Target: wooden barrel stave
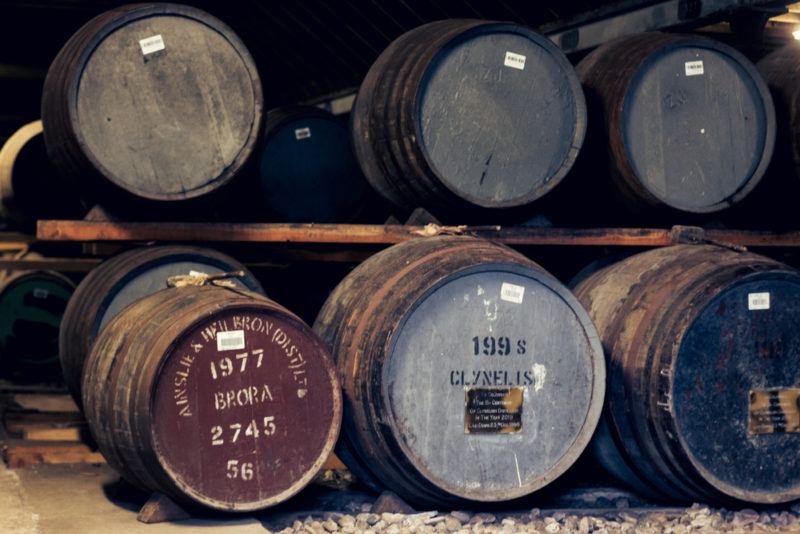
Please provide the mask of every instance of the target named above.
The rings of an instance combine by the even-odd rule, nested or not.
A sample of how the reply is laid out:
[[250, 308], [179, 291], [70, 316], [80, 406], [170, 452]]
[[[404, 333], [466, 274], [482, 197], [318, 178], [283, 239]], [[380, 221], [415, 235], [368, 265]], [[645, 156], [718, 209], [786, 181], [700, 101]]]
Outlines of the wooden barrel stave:
[[[438, 410], [437, 404], [449, 406], [435, 417], [443, 417], [442, 426], [465, 417], [452, 411], [464, 410], [464, 399], [452, 405], [443, 395], [440, 403], [429, 401], [426, 396], [441, 388], [424, 384], [412, 387], [407, 383], [409, 370], [392, 362], [404, 361], [402, 354], [412, 354], [405, 331], [418, 331], [418, 319], [413, 319], [414, 310], [423, 308], [448, 281], [482, 275], [480, 269], [495, 265], [502, 271], [526, 273], [533, 263], [503, 247], [478, 240], [463, 238], [438, 238], [423, 240], [390, 248], [371, 258], [351, 273], [328, 299], [315, 324], [315, 330], [333, 351], [345, 393], [344, 433], [339, 447], [347, 452], [341, 456], [356, 455], [362, 459], [355, 469], [367, 470], [373, 483], [377, 481], [410, 500], [426, 504], [508, 500], [530, 493], [550, 482], [577, 457], [587, 429], [593, 429], [600, 412], [597, 392], [602, 390], [602, 362], [599, 345], [587, 350], [594, 356], [584, 355], [592, 362], [575, 374], [588, 373], [593, 376], [582, 390], [587, 393], [588, 413], [585, 420], [574, 413], [577, 436], [566, 439], [575, 446], [548, 464], [550, 457], [532, 458], [528, 452], [518, 458], [523, 482], [502, 480], [503, 475], [489, 476], [477, 487], [471, 473], [463, 484], [444, 476], [439, 451], [424, 458], [425, 445], [415, 446], [435, 434], [424, 430], [409, 404], [417, 401], [404, 393], [412, 391], [425, 409]], [[458, 431], [450, 426], [449, 446], [460, 447], [461, 440], [476, 439], [467, 435], [464, 426]], [[520, 443], [520, 439], [505, 445], [504, 458], [509, 459]], [[551, 290], [549, 277], [543, 275], [538, 281]], [[442, 369], [432, 369], [421, 374], [439, 375]], [[589, 320], [579, 323], [591, 331]], [[460, 457], [458, 452], [450, 451], [449, 457]], [[487, 441], [504, 441], [490, 435]], [[451, 324], [444, 330], [456, 332]], [[540, 468], [537, 476], [530, 471]]]
[[[778, 324], [769, 337], [787, 344], [795, 343], [785, 321], [796, 311], [785, 303], [800, 286], [800, 275], [780, 263], [750, 254], [741, 254], [709, 246], [680, 246], [643, 253], [598, 271], [577, 285], [576, 296], [584, 303], [598, 326], [609, 360], [609, 388], [604, 415], [605, 427], [595, 438], [593, 447], [600, 462], [615, 475], [650, 494], [665, 499], [769, 503], [791, 501], [800, 491], [800, 475], [781, 448], [770, 445], [774, 440], [797, 441], [791, 432], [777, 437], [748, 435], [745, 427], [749, 411], [740, 388], [769, 386], [765, 373], [780, 374], [779, 387], [790, 387], [800, 381], [797, 374], [768, 361], [756, 368], [742, 367], [755, 349], [724, 332], [751, 329], [756, 336], [762, 320], [751, 311], [741, 314], [741, 300], [750, 298], [742, 290], [760, 285], [771, 289], [777, 303], [772, 317]], [[728, 411], [718, 409], [709, 399], [692, 401], [702, 395], [704, 383], [727, 397]], [[702, 413], [714, 414], [707, 425], [716, 425], [715, 432], [699, 436], [697, 420], [711, 417]], [[725, 365], [715, 370], [698, 362], [727, 359]], [[691, 340], [704, 331], [701, 352]], [[776, 464], [786, 467], [786, 472], [769, 474]], [[722, 331], [710, 331], [724, 320]], [[707, 449], [711, 443], [715, 448], [712, 456]], [[784, 360], [791, 352], [779, 353]]]
[[[87, 362], [83, 391], [87, 418], [101, 451], [126, 479], [146, 489], [161, 492], [180, 502], [229, 511], [249, 511], [278, 504], [301, 490], [319, 470], [334, 446], [341, 416], [341, 399], [336, 375], [325, 350], [307, 326], [282, 307], [255, 293], [212, 287], [189, 287], [161, 291], [134, 303], [110, 322], [100, 335]], [[213, 326], [230, 334], [244, 323], [245, 350], [255, 354], [257, 348], [264, 349], [263, 367], [254, 357], [251, 368], [230, 367], [211, 367], [223, 374], [208, 374], [208, 366], [225, 354], [211, 346], [192, 349], [198, 341], [219, 344], [206, 336]], [[172, 376], [176, 370], [187, 369], [186, 379], [193, 383], [186, 403], [176, 402]], [[273, 426], [240, 427], [241, 437], [228, 422], [243, 417], [258, 417], [271, 412]], [[269, 320], [271, 333], [285, 332], [298, 352], [282, 354], [284, 341], [271, 342], [262, 328]], [[272, 393], [257, 403], [242, 393], [264, 381], [268, 381]], [[235, 388], [244, 387], [227, 401], [213, 390], [220, 378]], [[302, 377], [291, 367], [298, 354], [302, 354]], [[238, 458], [235, 473], [226, 458], [231, 454]], [[211, 424], [222, 424], [217, 434]], [[241, 459], [253, 459], [248, 468]], [[229, 404], [221, 413], [219, 402]], [[188, 363], [193, 353], [197, 362]]]
[[263, 289], [253, 275], [241, 264], [229, 256], [210, 249], [198, 247], [174, 246], [161, 246], [136, 249], [123, 253], [108, 260], [89, 273], [78, 286], [65, 311], [59, 338], [59, 352], [65, 380], [70, 392], [79, 404], [81, 399], [80, 386], [84, 362], [96, 337], [102, 328], [116, 315], [133, 302], [158, 290], [166, 288], [166, 281], [169, 276], [188, 274], [193, 270], [210, 274], [243, 270], [246, 274], [238, 283], [244, 288], [263, 293]]
[[[220, 21], [195, 8], [166, 3], [123, 6], [93, 18], [72, 37], [57, 56], [46, 78], [42, 109], [46, 143], [53, 162], [84, 189], [119, 209], [129, 209], [131, 201], [140, 207], [170, 206], [206, 195], [223, 187], [244, 164], [252, 153], [261, 122], [262, 99], [260, 81], [251, 57], [238, 37]], [[124, 92], [138, 83], [135, 100], [147, 101], [127, 108], [130, 94]], [[142, 35], [161, 38], [160, 46], [146, 47]], [[224, 70], [213, 65], [226, 65]]]

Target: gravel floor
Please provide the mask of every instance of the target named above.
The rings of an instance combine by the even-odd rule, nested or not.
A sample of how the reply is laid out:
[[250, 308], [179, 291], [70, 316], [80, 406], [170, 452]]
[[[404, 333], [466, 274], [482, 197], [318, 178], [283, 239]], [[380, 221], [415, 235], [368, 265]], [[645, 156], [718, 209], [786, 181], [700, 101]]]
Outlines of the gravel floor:
[[294, 520], [291, 525], [283, 529], [269, 531], [283, 533], [301, 532], [317, 534], [332, 532], [372, 534], [383, 533], [392, 534], [445, 532], [466, 533], [511, 533], [516, 532], [539, 533], [610, 533], [615, 532], [680, 534], [692, 532], [800, 532], [800, 504], [789, 510], [764, 512], [747, 509], [736, 511], [712, 509], [698, 504], [687, 509], [663, 511], [643, 511], [639, 509], [622, 509], [597, 514], [590, 510], [573, 513], [560, 511], [551, 513], [534, 509], [526, 514], [517, 514], [501, 517], [486, 513], [455, 512], [444, 514], [429, 512], [406, 515], [391, 513], [378, 514], [365, 512], [351, 515], [339, 513], [331, 513]]

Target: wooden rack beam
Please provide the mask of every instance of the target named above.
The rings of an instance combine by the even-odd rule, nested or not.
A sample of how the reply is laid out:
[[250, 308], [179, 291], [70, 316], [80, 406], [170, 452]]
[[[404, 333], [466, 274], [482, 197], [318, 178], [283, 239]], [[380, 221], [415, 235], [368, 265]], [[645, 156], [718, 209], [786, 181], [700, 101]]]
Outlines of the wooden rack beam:
[[675, 227], [671, 229], [631, 228], [575, 229], [484, 226], [427, 226], [327, 224], [206, 223], [115, 222], [70, 221], [44, 220], [38, 222], [37, 239], [44, 241], [125, 241], [283, 243], [353, 244], [389, 245], [416, 238], [443, 235], [468, 235], [481, 237], [512, 245], [649, 246], [665, 246], [681, 242], [713, 242], [742, 246], [769, 247], [800, 247], [800, 232], [775, 233], [769, 232], [726, 230], [704, 230], [692, 227]]

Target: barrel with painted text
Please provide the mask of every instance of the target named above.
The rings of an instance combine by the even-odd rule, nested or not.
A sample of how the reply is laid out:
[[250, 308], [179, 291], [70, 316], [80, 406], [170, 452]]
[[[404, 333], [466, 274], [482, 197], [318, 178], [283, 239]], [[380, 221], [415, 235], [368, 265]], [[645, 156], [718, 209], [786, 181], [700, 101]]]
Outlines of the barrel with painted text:
[[295, 107], [270, 110], [266, 115], [264, 136], [258, 151], [258, 188], [266, 216], [278, 221], [330, 223], [351, 221], [363, 210], [370, 188], [363, 176], [353, 155], [347, 123], [329, 112], [315, 107]]
[[233, 258], [212, 249], [183, 246], [158, 246], [131, 250], [109, 259], [93, 270], [79, 284], [66, 309], [59, 333], [58, 350], [66, 384], [74, 399], [80, 405], [81, 395], [80, 391], [84, 362], [100, 330], [127, 306], [140, 299], [167, 287], [167, 279], [173, 276], [194, 274], [217, 274], [226, 272], [243, 271], [245, 275], [232, 281], [241, 288], [263, 293], [260, 284], [244, 266]]
[[11, 271], [0, 274], [0, 374], [18, 381], [31, 382], [62, 382], [58, 356], [58, 343], [59, 327], [70, 297], [75, 289], [75, 283], [60, 273], [49, 271]]
[[423, 505], [437, 505], [471, 501], [493, 502], [516, 499], [546, 486], [573, 464], [588, 443], [601, 412], [606, 372], [598, 336], [585, 311], [567, 289], [535, 263], [502, 245], [467, 237], [437, 237], [398, 244], [368, 259], [341, 282], [322, 308], [313, 328], [331, 349], [345, 393], [345, 416], [337, 453], [359, 479], [376, 488], [387, 487], [409, 501]]
[[410, 210], [421, 206], [437, 215], [444, 213], [464, 217], [476, 212], [498, 216], [497, 210], [526, 207], [553, 189], [571, 168], [583, 141], [586, 123], [584, 98], [575, 72], [561, 51], [546, 38], [523, 26], [510, 23], [453, 19], [426, 24], [395, 39], [372, 66], [360, 88], [352, 112], [353, 145], [357, 159], [369, 182], [394, 205]]
[[45, 142], [51, 158], [61, 171], [99, 202], [121, 210], [137, 207], [174, 207], [218, 190], [232, 179], [253, 153], [262, 118], [262, 91], [256, 67], [244, 44], [225, 23], [196, 8], [170, 3], [131, 4], [105, 12], [85, 24], [63, 47], [48, 70], [43, 93], [42, 114]]
[[38, 120], [24, 125], [11, 136], [0, 148], [0, 217], [12, 220], [19, 225], [28, 226], [38, 218], [77, 218], [84, 212], [78, 193], [59, 176], [59, 172], [50, 162], [47, 156], [42, 135], [42, 122]]
[[741, 54], [729, 46], [701, 36], [668, 34], [652, 32], [622, 38], [601, 46], [581, 61], [576, 68], [583, 84], [590, 115], [590, 129], [582, 156], [584, 168], [573, 178], [580, 182], [580, 191], [572, 194], [569, 200], [574, 203], [586, 198], [591, 213], [597, 214], [597, 198], [605, 198], [640, 215], [667, 214], [707, 214], [728, 208], [744, 199], [761, 180], [770, 161], [775, 139], [775, 113], [768, 88], [754, 66]]
[[800, 443], [800, 349], [800, 272], [768, 258], [718, 247], [682, 245], [644, 252], [595, 272], [576, 286], [575, 294], [586, 307], [600, 333], [608, 360], [609, 386], [605, 411], [592, 447], [599, 462], [620, 479], [647, 496], [681, 501], [775, 503], [789, 502], [800, 497], [800, 460], [796, 454]]
[[207, 286], [167, 289], [144, 298], [123, 310], [102, 329], [86, 362], [82, 388], [84, 413], [102, 454], [125, 479], [139, 487], [166, 495], [179, 502], [228, 511], [258, 510], [284, 501], [305, 487], [318, 472], [334, 447], [341, 420], [341, 390], [328, 351], [307, 325], [283, 307], [254, 292]]

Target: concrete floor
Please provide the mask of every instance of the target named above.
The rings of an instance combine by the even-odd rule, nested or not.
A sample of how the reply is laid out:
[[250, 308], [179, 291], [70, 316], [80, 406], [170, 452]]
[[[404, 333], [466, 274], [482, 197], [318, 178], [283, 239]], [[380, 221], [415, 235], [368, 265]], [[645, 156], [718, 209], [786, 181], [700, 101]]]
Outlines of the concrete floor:
[[216, 519], [195, 519], [177, 522], [146, 525], [137, 521], [136, 517], [144, 497], [120, 490], [119, 477], [108, 466], [74, 465], [49, 465], [11, 470], [0, 461], [0, 534], [70, 534], [147, 533], [151, 534], [186, 533], [201, 527], [204, 534], [226, 533], [237, 534], [255, 533], [264, 534], [267, 530], [257, 518], [245, 516], [241, 518], [227, 516]]

